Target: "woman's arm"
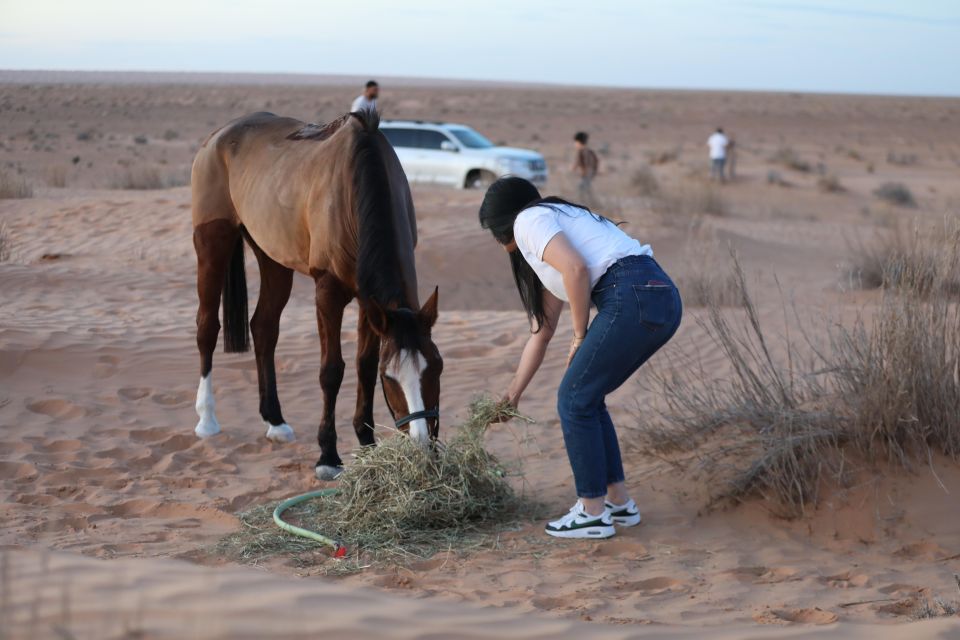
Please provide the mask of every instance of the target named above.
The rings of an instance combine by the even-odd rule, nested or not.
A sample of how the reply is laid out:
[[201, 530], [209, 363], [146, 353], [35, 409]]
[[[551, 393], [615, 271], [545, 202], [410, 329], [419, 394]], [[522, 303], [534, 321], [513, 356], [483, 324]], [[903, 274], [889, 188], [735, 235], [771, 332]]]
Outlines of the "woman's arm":
[[582, 341], [586, 334], [589, 319], [590, 296], [591, 292], [589, 270], [582, 256], [572, 245], [561, 231], [555, 235], [546, 246], [543, 253], [543, 260], [562, 274], [564, 288], [569, 300], [573, 327], [574, 339]]
[[543, 303], [545, 314], [545, 322], [536, 332], [531, 334], [523, 350], [517, 371], [508, 388], [504, 398], [513, 406], [517, 407], [521, 396], [543, 362], [545, 351], [555, 331], [562, 308], [563, 302], [547, 291], [543, 292]]

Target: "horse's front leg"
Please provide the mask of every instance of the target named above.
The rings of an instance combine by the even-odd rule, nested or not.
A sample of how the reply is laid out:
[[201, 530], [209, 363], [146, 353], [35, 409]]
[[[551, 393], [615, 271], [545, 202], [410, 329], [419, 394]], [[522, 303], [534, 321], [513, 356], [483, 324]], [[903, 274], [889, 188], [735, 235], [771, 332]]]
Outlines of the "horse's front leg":
[[366, 314], [361, 307], [358, 320], [358, 347], [356, 359], [358, 381], [356, 409], [353, 422], [354, 428], [361, 446], [369, 446], [375, 444], [374, 429], [373, 405], [379, 361], [380, 338], [369, 325]]
[[324, 272], [315, 276], [317, 317], [321, 346], [321, 365], [319, 379], [323, 397], [323, 413], [318, 432], [318, 441], [321, 451], [321, 455], [316, 465], [315, 472], [319, 480], [334, 480], [342, 471], [342, 461], [337, 451], [337, 436], [335, 426], [335, 416], [336, 400], [342, 381], [345, 367], [341, 347], [341, 329], [344, 310], [351, 297], [343, 285], [333, 277]]

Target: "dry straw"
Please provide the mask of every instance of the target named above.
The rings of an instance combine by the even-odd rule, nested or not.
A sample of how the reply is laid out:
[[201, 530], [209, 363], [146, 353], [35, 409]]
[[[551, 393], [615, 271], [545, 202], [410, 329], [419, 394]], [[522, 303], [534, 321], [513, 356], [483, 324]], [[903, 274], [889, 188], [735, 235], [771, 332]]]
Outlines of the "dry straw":
[[[510, 469], [484, 448], [484, 436], [491, 423], [517, 418], [529, 421], [509, 406], [481, 396], [471, 403], [468, 418], [447, 443], [427, 448], [400, 434], [383, 439], [377, 446], [361, 450], [339, 478], [338, 493], [291, 509], [286, 517], [297, 521], [298, 525], [342, 540], [353, 552], [382, 559], [424, 558], [444, 549], [458, 551], [495, 542], [496, 535], [523, 519], [539, 515], [539, 508], [514, 491], [507, 477], [520, 474], [519, 462]], [[270, 520], [271, 504], [240, 514], [243, 529], [220, 542], [220, 551], [242, 560], [255, 561], [270, 555], [283, 554], [296, 556], [301, 563], [310, 564], [324, 556], [312, 556], [318, 550], [315, 544], [279, 531]], [[359, 566], [359, 555], [347, 561], [347, 566]]]

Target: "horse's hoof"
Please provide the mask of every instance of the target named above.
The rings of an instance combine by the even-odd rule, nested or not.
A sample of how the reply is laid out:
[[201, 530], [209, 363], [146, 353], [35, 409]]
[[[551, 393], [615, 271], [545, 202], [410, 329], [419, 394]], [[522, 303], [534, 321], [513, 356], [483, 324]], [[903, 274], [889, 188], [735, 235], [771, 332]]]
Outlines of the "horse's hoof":
[[266, 438], [276, 443], [282, 444], [294, 442], [295, 436], [293, 429], [288, 424], [284, 423], [279, 425], [269, 425], [266, 434]]
[[195, 428], [195, 433], [197, 437], [204, 439], [218, 434], [221, 432], [220, 425], [214, 417], [213, 419], [201, 419]]
[[317, 465], [315, 468], [315, 473], [318, 480], [323, 481], [330, 481], [334, 480], [343, 472], [343, 468], [326, 465]]

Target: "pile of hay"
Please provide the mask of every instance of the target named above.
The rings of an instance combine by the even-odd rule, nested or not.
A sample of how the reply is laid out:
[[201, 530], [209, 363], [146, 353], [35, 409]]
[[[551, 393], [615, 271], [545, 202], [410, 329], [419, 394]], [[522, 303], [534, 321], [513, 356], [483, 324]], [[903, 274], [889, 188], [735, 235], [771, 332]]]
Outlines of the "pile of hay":
[[[427, 449], [402, 434], [381, 439], [377, 446], [362, 450], [340, 476], [337, 493], [293, 508], [283, 516], [301, 526], [343, 541], [351, 550], [380, 556], [404, 556], [427, 557], [438, 551], [476, 546], [520, 520], [539, 515], [539, 509], [514, 492], [507, 478], [520, 472], [518, 464], [509, 469], [483, 447], [484, 436], [490, 424], [512, 418], [529, 420], [504, 403], [497, 402], [488, 397], [479, 397], [470, 404], [468, 420], [460, 426], [451, 440]], [[245, 528], [227, 540], [227, 551], [240, 558], [250, 560], [285, 552], [296, 554], [305, 550], [304, 540], [282, 532], [265, 519], [268, 511], [258, 508], [240, 516]]]

